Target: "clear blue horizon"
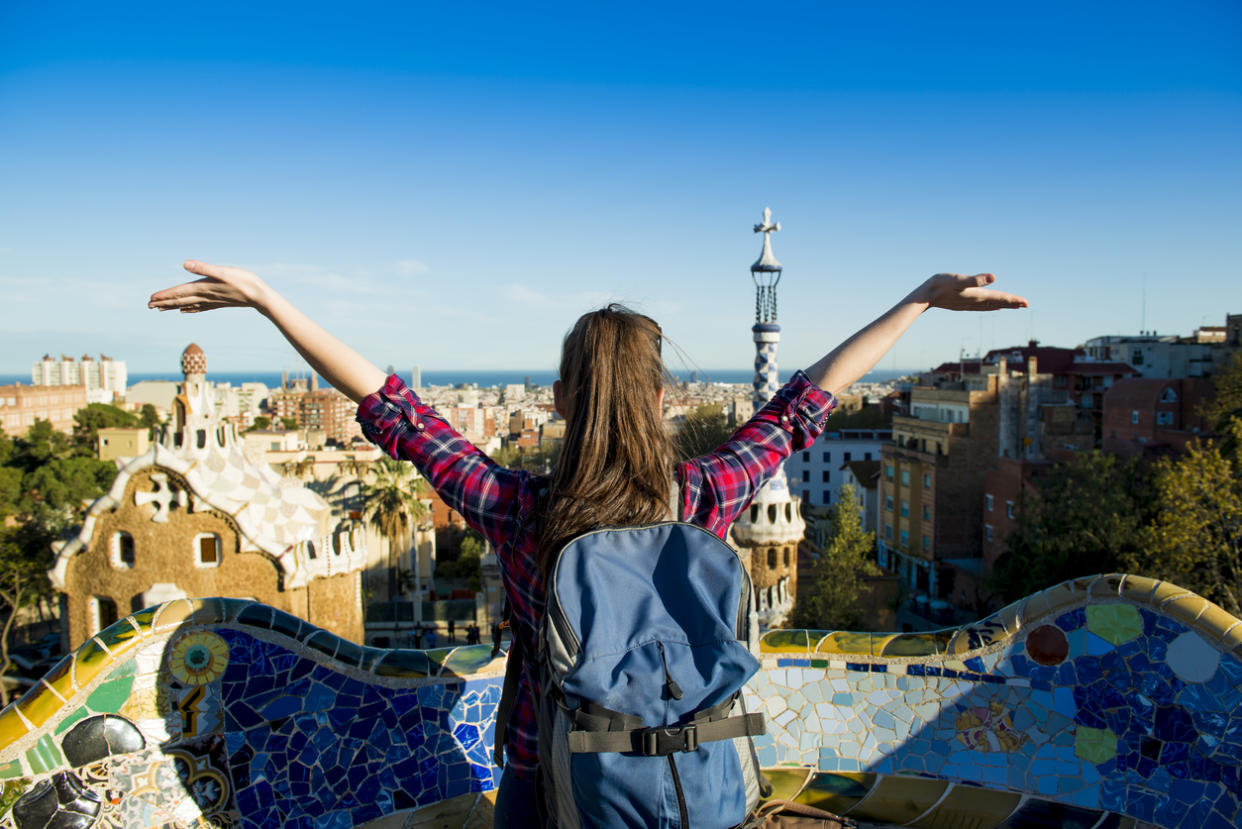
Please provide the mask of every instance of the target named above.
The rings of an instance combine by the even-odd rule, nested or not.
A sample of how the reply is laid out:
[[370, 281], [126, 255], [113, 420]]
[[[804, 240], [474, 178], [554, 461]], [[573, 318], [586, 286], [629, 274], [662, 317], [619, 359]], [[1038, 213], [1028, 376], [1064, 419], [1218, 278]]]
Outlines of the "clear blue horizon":
[[781, 365], [808, 365], [935, 271], [995, 272], [1000, 287], [1029, 297], [1030, 310], [972, 317], [934, 312], [918, 322], [878, 368], [927, 365], [1028, 340], [1072, 347], [1095, 335], [1150, 330], [1183, 334], [1242, 310], [1242, 6], [1232, 2], [885, 5], [628, 4], [623, 8], [561, 3], [437, 5], [241, 4], [44, 4], [20, 0], [0, 6], [0, 294], [4, 299], [0, 370], [21, 375], [43, 353], [110, 353], [138, 373], [172, 370], [185, 343], [198, 341], [221, 372], [300, 364], [296, 355], [260, 316], [239, 310], [187, 316], [146, 311], [146, 296], [179, 280], [186, 257], [249, 266], [375, 363], [512, 370], [555, 363], [562, 335], [582, 311], [619, 298], [654, 316], [694, 362], [748, 367], [753, 359], [751, 264], [760, 250], [751, 228], [768, 205], [784, 228], [772, 241], [786, 269], [780, 287]]

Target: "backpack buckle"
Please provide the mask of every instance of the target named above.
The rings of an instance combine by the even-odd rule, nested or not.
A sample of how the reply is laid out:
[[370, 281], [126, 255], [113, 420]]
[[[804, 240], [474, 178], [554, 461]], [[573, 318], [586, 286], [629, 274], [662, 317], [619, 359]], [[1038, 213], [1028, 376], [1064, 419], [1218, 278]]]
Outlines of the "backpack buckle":
[[677, 728], [656, 728], [646, 729], [640, 732], [641, 740], [641, 751], [644, 756], [660, 756], [678, 752], [689, 752], [696, 751], [699, 747], [698, 730], [696, 725], [692, 724]]

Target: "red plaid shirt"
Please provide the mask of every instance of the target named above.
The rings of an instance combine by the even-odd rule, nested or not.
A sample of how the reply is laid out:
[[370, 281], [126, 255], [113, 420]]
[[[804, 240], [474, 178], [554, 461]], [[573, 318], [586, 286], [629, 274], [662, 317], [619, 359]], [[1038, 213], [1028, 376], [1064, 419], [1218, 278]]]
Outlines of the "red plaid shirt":
[[[444, 501], [490, 542], [497, 555], [517, 635], [526, 653], [536, 653], [535, 636], [545, 608], [545, 588], [536, 563], [537, 531], [534, 520], [538, 492], [547, 481], [526, 471], [503, 468], [470, 443], [393, 375], [380, 390], [361, 402], [357, 417], [366, 436], [393, 458], [412, 461]], [[836, 401], [799, 371], [766, 405], [714, 452], [678, 465], [682, 520], [705, 528], [724, 538], [731, 524], [790, 453], [810, 446], [822, 431]], [[526, 661], [506, 738], [508, 765], [520, 777], [533, 780], [537, 762], [535, 687], [531, 672], [533, 660]]]

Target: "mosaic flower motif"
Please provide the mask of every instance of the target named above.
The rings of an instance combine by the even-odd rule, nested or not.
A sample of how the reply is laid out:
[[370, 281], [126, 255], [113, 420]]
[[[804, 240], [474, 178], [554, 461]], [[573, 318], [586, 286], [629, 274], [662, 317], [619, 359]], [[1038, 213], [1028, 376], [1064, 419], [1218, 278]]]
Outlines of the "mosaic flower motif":
[[227, 643], [218, 635], [205, 631], [195, 631], [182, 636], [172, 647], [168, 662], [170, 671], [179, 681], [192, 686], [206, 685], [219, 677], [227, 666], [229, 657]]
[[1010, 715], [999, 701], [993, 699], [986, 708], [981, 706], [972, 707], [961, 713], [956, 719], [957, 738], [968, 748], [983, 751], [1001, 751], [1010, 752], [1019, 749], [1027, 738], [1024, 734], [1019, 733], [1013, 725]]

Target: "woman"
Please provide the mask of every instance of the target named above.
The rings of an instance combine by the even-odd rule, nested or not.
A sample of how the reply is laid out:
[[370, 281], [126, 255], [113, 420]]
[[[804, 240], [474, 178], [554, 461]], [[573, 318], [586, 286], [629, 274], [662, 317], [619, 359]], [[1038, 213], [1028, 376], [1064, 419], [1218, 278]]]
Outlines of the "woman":
[[[554, 385], [555, 408], [568, 422], [560, 461], [550, 479], [500, 467], [458, 434], [394, 375], [386, 378], [378, 368], [311, 321], [251, 272], [189, 260], [184, 269], [203, 277], [153, 294], [148, 307], [193, 313], [224, 307], [253, 307], [269, 319], [322, 377], [357, 403], [364, 433], [393, 457], [413, 461], [441, 497], [496, 548], [516, 635], [527, 653], [535, 653], [535, 635], [545, 607], [544, 577], [562, 543], [594, 527], [634, 525], [673, 518], [702, 526], [721, 536], [789, 453], [809, 446], [821, 432], [838, 394], [872, 368], [919, 315], [933, 306], [959, 311], [1027, 307], [1026, 299], [987, 288], [994, 276], [938, 274], [928, 279], [898, 304], [786, 384], [767, 405], [712, 454], [675, 465], [661, 414], [665, 379], [659, 327], [651, 319], [615, 305], [582, 316], [564, 340], [559, 378]], [[504, 746], [508, 755], [496, 806], [496, 827], [537, 825], [535, 778], [537, 766], [533, 680], [528, 671], [523, 673]], [[676, 480], [679, 515], [670, 515], [669, 494]]]

